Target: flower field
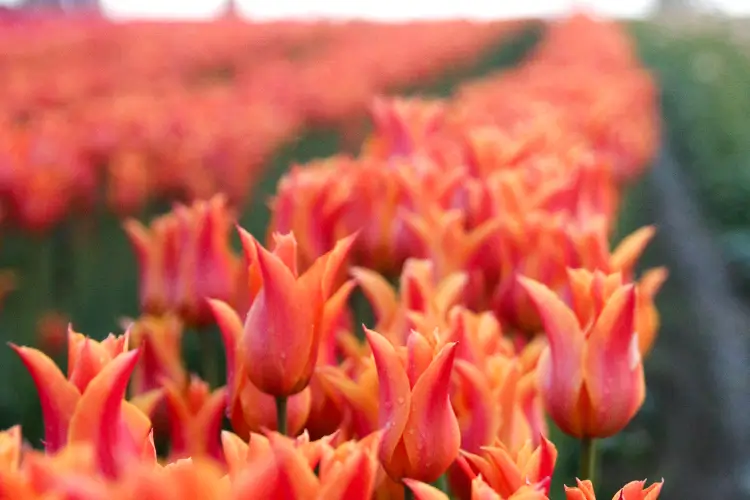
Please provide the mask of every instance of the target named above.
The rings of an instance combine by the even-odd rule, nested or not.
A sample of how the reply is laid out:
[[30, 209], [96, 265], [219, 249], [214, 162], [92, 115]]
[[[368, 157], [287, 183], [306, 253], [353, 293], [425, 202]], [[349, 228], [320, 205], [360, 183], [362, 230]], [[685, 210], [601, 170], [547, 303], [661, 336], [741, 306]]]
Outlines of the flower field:
[[[201, 499], [578, 499], [655, 500], [673, 478], [610, 484], [603, 479], [600, 444], [629, 426], [646, 400], [646, 365], [662, 322], [655, 301], [669, 274], [662, 264], [643, 270], [639, 260], [658, 230], [652, 226], [636, 227], [613, 246], [628, 189], [648, 172], [662, 143], [659, 85], [640, 60], [629, 32], [620, 24], [575, 15], [556, 22], [366, 24], [244, 23], [229, 19], [206, 24], [110, 24], [92, 19], [47, 20], [11, 25], [0, 43], [0, 63], [3, 67], [0, 182], [3, 230], [0, 287], [4, 300], [0, 322], [11, 344], [0, 357], [13, 380], [0, 392], [0, 499], [190, 498]], [[568, 474], [571, 445], [577, 473]]]

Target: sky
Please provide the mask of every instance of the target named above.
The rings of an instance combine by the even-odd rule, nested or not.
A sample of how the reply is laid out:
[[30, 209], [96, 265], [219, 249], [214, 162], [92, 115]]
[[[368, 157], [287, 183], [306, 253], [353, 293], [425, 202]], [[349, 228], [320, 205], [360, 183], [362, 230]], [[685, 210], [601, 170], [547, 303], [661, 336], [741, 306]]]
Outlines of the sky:
[[[439, 18], [494, 18], [561, 15], [577, 6], [585, 7], [603, 15], [615, 17], [638, 17], [649, 14], [655, 0], [498, 0], [469, 0], [436, 2], [432, 0], [279, 0], [270, 1], [238, 0], [240, 11], [250, 17], [264, 19], [284, 17], [328, 17], [341, 18], [360, 17], [384, 20]], [[197, 18], [210, 16], [223, 9], [224, 0], [102, 0], [103, 7], [114, 17], [179, 17]], [[750, 0], [710, 0], [710, 4], [729, 14], [750, 14]]]
[[[492, 18], [553, 16], [563, 14], [578, 6], [606, 16], [617, 17], [639, 17], [648, 14], [656, 0], [528, 0], [519, 2], [515, 0], [469, 0], [437, 2], [433, 0], [363, 0], [348, 1], [342, 0], [277, 0], [260, 2], [256, 0], [238, 0], [240, 11], [247, 16], [256, 19], [328, 17], [326, 18], [350, 18], [355, 17], [382, 20], [392, 20], [442, 18]], [[225, 0], [101, 0], [104, 11], [114, 18], [183, 18], [192, 19], [209, 18], [223, 10]], [[750, 15], [750, 0], [710, 0], [705, 2], [730, 15]], [[22, 0], [0, 0], [0, 4], [13, 4]]]

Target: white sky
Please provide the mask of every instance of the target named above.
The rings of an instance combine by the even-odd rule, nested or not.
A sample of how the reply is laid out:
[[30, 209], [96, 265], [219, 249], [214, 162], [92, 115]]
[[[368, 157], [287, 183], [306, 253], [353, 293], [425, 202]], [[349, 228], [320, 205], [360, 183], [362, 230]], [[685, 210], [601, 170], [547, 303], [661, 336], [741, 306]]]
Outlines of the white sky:
[[[396, 20], [420, 18], [497, 18], [531, 16], [544, 16], [564, 14], [576, 6], [585, 7], [603, 15], [615, 17], [638, 17], [647, 14], [656, 0], [469, 0], [436, 2], [432, 0], [253, 0], [238, 0], [239, 9], [244, 15], [257, 19], [268, 19], [286, 17], [307, 17], [349, 18], [354, 17], [387, 20]], [[104, 9], [110, 16], [118, 18], [182, 18], [195, 19], [211, 17], [224, 9], [225, 0], [101, 0]], [[730, 15], [750, 15], [750, 0], [712, 0], [703, 2]], [[0, 0], [0, 4], [15, 4], [22, 0]]]
[[[542, 16], [564, 14], [577, 6], [585, 7], [603, 15], [615, 17], [638, 17], [648, 13], [655, 1], [649, 0], [465, 0], [457, 1], [407, 0], [238, 0], [240, 11], [250, 17], [263, 19], [285, 17], [332, 17], [337, 18], [362, 17], [374, 19], [391, 20], [422, 18], [495, 18], [529, 16]], [[102, 5], [113, 17], [185, 17], [192, 18], [209, 17], [223, 9], [224, 0], [102, 0]], [[732, 15], [750, 14], [750, 0], [710, 0], [712, 6]]]

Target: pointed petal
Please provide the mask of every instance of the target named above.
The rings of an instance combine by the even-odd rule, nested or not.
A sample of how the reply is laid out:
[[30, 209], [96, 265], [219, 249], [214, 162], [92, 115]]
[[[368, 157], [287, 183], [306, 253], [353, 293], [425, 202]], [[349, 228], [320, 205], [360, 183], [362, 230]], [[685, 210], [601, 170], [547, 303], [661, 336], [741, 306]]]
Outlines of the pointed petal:
[[622, 271], [628, 276], [632, 270], [637, 260], [642, 254], [648, 244], [654, 236], [656, 232], [656, 228], [652, 225], [641, 228], [624, 238], [618, 246], [613, 252], [610, 258], [611, 271]]
[[228, 431], [221, 431], [221, 437], [222, 449], [227, 465], [229, 475], [233, 479], [245, 466], [248, 460], [248, 445], [240, 437], [233, 433]]
[[17, 353], [31, 375], [38, 392], [42, 409], [45, 429], [45, 448], [47, 452], [52, 453], [64, 447], [67, 442], [69, 425], [80, 397], [80, 393], [65, 377], [53, 361], [39, 350], [10, 344], [11, 348]]
[[134, 350], [118, 357], [106, 366], [91, 382], [81, 398], [71, 419], [68, 437], [70, 443], [92, 443], [96, 448], [100, 466], [103, 473], [109, 476], [117, 476], [122, 455], [132, 450], [122, 450], [122, 415], [121, 411], [123, 400], [130, 376], [138, 360], [139, 350]]
[[197, 417], [197, 430], [198, 435], [193, 438], [197, 440], [202, 440], [201, 447], [208, 456], [219, 462], [223, 462], [224, 460], [220, 439], [221, 430], [223, 423], [223, 419], [227, 398], [227, 389], [218, 389], [212, 393], [209, 399], [204, 404]]
[[373, 494], [376, 469], [371, 465], [372, 460], [364, 450], [358, 448], [347, 458], [345, 462], [334, 469], [332, 473], [323, 476], [321, 487], [317, 499], [322, 500], [370, 500]]
[[365, 333], [373, 354], [378, 374], [380, 411], [379, 422], [380, 428], [384, 430], [380, 451], [381, 461], [388, 462], [396, 449], [408, 421], [411, 404], [411, 392], [408, 376], [394, 347], [387, 339], [377, 332], [365, 328]]
[[472, 493], [471, 500], [502, 500], [502, 497], [486, 483], [480, 475], [475, 478], [472, 482]]
[[209, 299], [208, 303], [213, 312], [215, 318], [220, 330], [225, 351], [229, 407], [230, 409], [237, 396], [241, 382], [237, 376], [241, 371], [241, 367], [237, 364], [242, 362], [241, 357], [238, 357], [236, 352], [238, 343], [242, 336], [244, 327], [238, 314], [226, 303], [218, 300]]
[[456, 344], [447, 344], [438, 354], [416, 383], [412, 391], [410, 414], [404, 432], [404, 443], [408, 457], [414, 471], [409, 477], [432, 483], [442, 475], [458, 456], [460, 445], [460, 431], [457, 418], [451, 404], [449, 394]]
[[478, 452], [482, 446], [491, 445], [493, 437], [497, 435], [499, 427], [498, 413], [487, 376], [477, 366], [462, 360], [456, 360], [455, 365], [455, 373], [458, 383], [460, 396], [467, 408], [468, 415], [464, 415], [461, 421], [461, 430], [462, 434], [461, 445], [462, 450], [474, 453]]
[[629, 422], [640, 407], [645, 396], [645, 386], [643, 378], [643, 368], [638, 347], [638, 340], [635, 334], [636, 294], [634, 285], [627, 285], [616, 291], [607, 303], [593, 328], [588, 340], [584, 361], [587, 392], [590, 398], [595, 422], [592, 437], [608, 437], [618, 432]]
[[317, 496], [320, 485], [318, 480], [304, 455], [297, 450], [290, 442], [282, 436], [273, 433], [269, 435], [269, 440], [280, 471], [280, 483], [277, 490], [277, 495], [282, 498], [298, 499], [313, 498]]
[[259, 266], [263, 279], [263, 287], [253, 303], [247, 315], [242, 343], [243, 362], [250, 380], [263, 392], [277, 396], [287, 396], [302, 390], [307, 384], [314, 368], [311, 364], [317, 357], [319, 326], [318, 308], [322, 308], [319, 289], [315, 290], [299, 287], [291, 271], [280, 259], [257, 244]]
[[405, 479], [403, 481], [407, 487], [411, 489], [416, 500], [449, 500], [448, 496], [440, 490], [426, 483], [411, 479]]
[[350, 270], [350, 273], [357, 282], [373, 308], [377, 320], [379, 324], [384, 325], [389, 324], [396, 314], [398, 307], [398, 300], [395, 291], [384, 277], [377, 273], [368, 269], [359, 267], [355, 267]]
[[584, 335], [574, 314], [550, 289], [538, 282], [525, 278], [519, 278], [521, 285], [526, 289], [542, 320], [549, 344], [539, 360], [539, 375], [547, 408], [552, 417], [565, 432], [575, 434], [581, 422], [576, 422], [578, 417], [577, 404], [583, 382], [583, 369]]
[[359, 233], [355, 233], [338, 240], [331, 251], [324, 255], [321, 259], [325, 259], [325, 266], [322, 277], [321, 286], [324, 299], [327, 299], [333, 292], [336, 285], [339, 280], [339, 276], [343, 265], [348, 256], [351, 249]]
[[298, 259], [297, 242], [293, 233], [282, 234], [278, 233], [274, 233], [272, 237], [274, 241], [274, 247], [273, 252], [290, 270], [295, 277], [298, 276]]

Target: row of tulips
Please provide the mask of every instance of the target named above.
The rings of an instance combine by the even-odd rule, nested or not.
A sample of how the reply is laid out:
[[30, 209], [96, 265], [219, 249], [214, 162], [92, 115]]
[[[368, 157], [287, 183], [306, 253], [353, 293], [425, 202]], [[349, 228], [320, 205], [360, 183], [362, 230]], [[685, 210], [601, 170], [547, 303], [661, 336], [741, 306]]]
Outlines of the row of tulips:
[[[582, 441], [581, 478], [564, 492], [569, 500], [594, 500], [595, 440], [618, 434], [638, 412], [645, 395], [643, 364], [659, 323], [652, 299], [666, 273], [656, 269], [634, 283], [633, 266], [654, 230], [643, 228], [610, 252], [608, 242], [624, 180], [642, 171], [658, 129], [652, 85], [627, 85], [644, 77], [619, 26], [579, 16], [548, 26], [547, 39], [524, 67], [470, 86], [448, 102], [378, 100], [373, 107], [374, 130], [358, 158], [342, 156], [295, 168], [281, 184], [274, 205], [274, 224], [266, 245], [238, 227], [243, 253], [235, 256], [229, 244], [233, 216], [224, 196], [176, 208], [146, 226], [132, 220], [124, 223], [140, 262], [142, 317], [128, 323], [126, 333], [99, 342], [69, 330], [67, 375], [38, 349], [13, 346], [38, 386], [45, 424], [44, 452], [27, 449], [17, 427], [0, 434], [0, 498], [12, 498], [381, 499], [385, 498], [547, 500], [558, 452], [548, 437], [547, 415], [560, 429]], [[227, 383], [217, 388], [187, 371], [180, 356], [185, 325], [204, 337], [214, 322], [222, 332]], [[662, 485], [632, 481], [614, 495], [614, 500], [656, 500]], [[348, 304], [357, 287], [368, 297], [377, 321], [361, 328]], [[606, 124], [628, 132], [635, 122], [644, 135], [632, 143], [629, 134], [601, 128]], [[154, 441], [169, 435], [169, 453], [158, 459]], [[596, 110], [580, 107], [571, 95], [594, 102]], [[563, 88], [534, 81], [538, 78], [565, 83]], [[233, 430], [221, 430], [225, 415]], [[622, 85], [612, 93], [603, 83]]]
[[222, 191], [234, 205], [241, 205], [271, 154], [307, 126], [338, 125], [364, 114], [371, 96], [437, 77], [454, 66], [469, 67], [488, 49], [524, 24], [519, 22], [478, 24], [465, 22], [414, 23], [405, 25], [298, 23], [247, 24], [233, 19], [201, 24], [113, 24], [98, 20], [79, 19], [18, 24], [0, 42], [0, 66], [5, 76], [0, 84], [0, 151], [0, 196], [6, 217], [25, 228], [43, 231], [64, 219], [73, 210], [88, 210], [103, 199], [109, 208], [120, 214], [135, 214], [152, 198], [202, 199]]

